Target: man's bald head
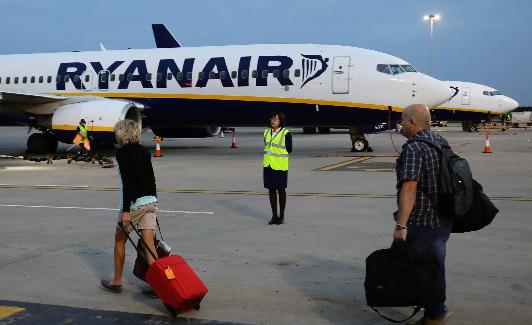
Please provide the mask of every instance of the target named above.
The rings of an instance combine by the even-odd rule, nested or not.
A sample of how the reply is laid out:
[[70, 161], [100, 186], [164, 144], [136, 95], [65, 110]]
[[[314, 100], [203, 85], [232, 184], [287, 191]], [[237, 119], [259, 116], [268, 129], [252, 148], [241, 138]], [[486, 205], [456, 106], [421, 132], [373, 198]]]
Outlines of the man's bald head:
[[429, 128], [431, 120], [430, 112], [427, 106], [420, 104], [413, 104], [415, 105], [410, 105], [405, 108], [403, 112], [403, 120], [414, 120], [418, 126], [422, 129]]
[[401, 133], [408, 138], [412, 137], [418, 132], [424, 129], [430, 128], [430, 119], [431, 119], [429, 110], [426, 105], [419, 104], [415, 104], [406, 107], [403, 111], [402, 116], [402, 126]]

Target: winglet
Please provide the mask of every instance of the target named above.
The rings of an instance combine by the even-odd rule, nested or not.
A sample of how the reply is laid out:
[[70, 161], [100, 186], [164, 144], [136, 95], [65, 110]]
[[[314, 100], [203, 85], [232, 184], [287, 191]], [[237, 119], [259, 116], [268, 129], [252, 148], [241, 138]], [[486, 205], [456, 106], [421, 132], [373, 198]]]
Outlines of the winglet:
[[107, 49], [103, 43], [101, 41], [100, 44], [99, 43], [101, 51], [107, 51]]
[[152, 24], [152, 28], [157, 48], [176, 48], [181, 47], [181, 45], [168, 29], [164, 24]]

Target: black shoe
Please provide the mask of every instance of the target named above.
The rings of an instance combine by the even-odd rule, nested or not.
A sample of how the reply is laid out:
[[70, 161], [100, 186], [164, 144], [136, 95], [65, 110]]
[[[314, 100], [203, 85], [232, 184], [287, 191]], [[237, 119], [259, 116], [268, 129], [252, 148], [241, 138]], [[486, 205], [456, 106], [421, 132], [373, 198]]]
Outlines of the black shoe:
[[279, 218], [278, 218], [276, 222], [277, 226], [278, 225], [284, 224], [284, 216], [283, 216]]
[[277, 223], [279, 219], [277, 218], [279, 217], [273, 216], [269, 222], [268, 225], [270, 225], [277, 224]]
[[113, 285], [110, 280], [101, 280], [101, 284], [103, 288], [104, 289], [111, 292], [116, 293], [121, 293], [122, 291], [122, 286], [120, 285]]
[[158, 298], [158, 296], [153, 289], [146, 289], [142, 291], [142, 293], [151, 298], [155, 298], [154, 299]]

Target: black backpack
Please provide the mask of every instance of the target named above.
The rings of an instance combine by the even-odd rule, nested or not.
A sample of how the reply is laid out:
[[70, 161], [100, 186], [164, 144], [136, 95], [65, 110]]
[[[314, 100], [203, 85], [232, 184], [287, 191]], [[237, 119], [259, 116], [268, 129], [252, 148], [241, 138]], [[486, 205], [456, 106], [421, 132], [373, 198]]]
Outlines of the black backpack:
[[[453, 221], [452, 233], [461, 233], [479, 230], [490, 224], [499, 211], [494, 205], [483, 191], [482, 186], [472, 178], [472, 174], [468, 162], [463, 158], [454, 153], [448, 145], [443, 146], [427, 139], [416, 139], [416, 141], [424, 142], [438, 149], [441, 154], [440, 167], [440, 172], [438, 178], [438, 194], [436, 198], [428, 197], [435, 203], [436, 209], [440, 214]], [[422, 188], [421, 190], [426, 193]]]
[[463, 158], [454, 153], [448, 145], [441, 146], [440, 144], [427, 139], [416, 139], [415, 141], [427, 143], [436, 148], [441, 153], [440, 166], [440, 171], [438, 177], [437, 197], [435, 198], [429, 196], [434, 203], [438, 212], [447, 218], [454, 220], [459, 219], [468, 213], [472, 207], [474, 198], [473, 191], [473, 183], [472, 174], [468, 162]]

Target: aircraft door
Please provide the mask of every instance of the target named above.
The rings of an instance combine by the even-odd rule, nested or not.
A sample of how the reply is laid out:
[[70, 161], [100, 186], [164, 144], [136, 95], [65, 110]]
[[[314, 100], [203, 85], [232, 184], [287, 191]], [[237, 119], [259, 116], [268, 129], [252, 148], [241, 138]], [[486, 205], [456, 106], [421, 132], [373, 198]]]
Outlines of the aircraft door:
[[470, 105], [470, 87], [464, 87], [463, 89], [461, 101], [462, 105]]
[[92, 91], [93, 89], [93, 74], [89, 71], [85, 71], [81, 76], [83, 86], [83, 90], [86, 91]]
[[349, 94], [349, 79], [350, 61], [350, 57], [346, 56], [341, 56], [337, 57], [334, 57], [332, 74], [332, 94]]
[[98, 75], [98, 79], [97, 83], [98, 85], [98, 89], [101, 91], [110, 89], [109, 88], [109, 82], [110, 74], [108, 70], [101, 70]]

